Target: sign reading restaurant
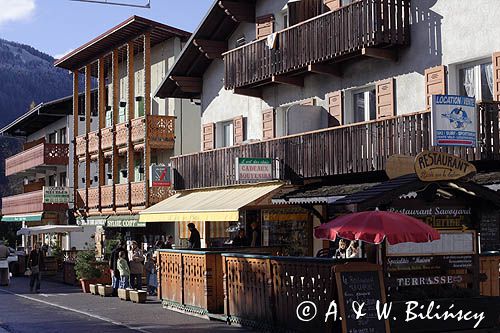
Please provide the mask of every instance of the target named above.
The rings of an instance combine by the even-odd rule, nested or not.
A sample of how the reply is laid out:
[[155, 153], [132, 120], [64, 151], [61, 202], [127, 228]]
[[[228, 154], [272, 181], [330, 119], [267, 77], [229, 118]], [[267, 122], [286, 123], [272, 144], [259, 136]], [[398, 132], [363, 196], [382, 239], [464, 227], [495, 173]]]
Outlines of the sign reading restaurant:
[[432, 126], [432, 146], [452, 146], [473, 147], [477, 147], [478, 127], [478, 123], [475, 99], [466, 96], [444, 95], [433, 95], [432, 100], [431, 122]]
[[269, 158], [236, 158], [236, 181], [265, 181], [274, 179], [273, 164], [273, 159]]
[[415, 171], [420, 180], [430, 182], [444, 180], [456, 180], [476, 173], [476, 170], [475, 166], [468, 162], [453, 155], [445, 153], [424, 151], [415, 157]]

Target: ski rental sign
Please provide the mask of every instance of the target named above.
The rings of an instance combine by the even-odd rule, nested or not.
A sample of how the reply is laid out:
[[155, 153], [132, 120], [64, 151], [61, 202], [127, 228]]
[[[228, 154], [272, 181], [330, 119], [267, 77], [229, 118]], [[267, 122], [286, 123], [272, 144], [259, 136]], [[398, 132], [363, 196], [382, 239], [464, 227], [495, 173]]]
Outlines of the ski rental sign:
[[449, 95], [432, 95], [431, 121], [432, 125], [432, 146], [450, 146], [473, 147], [477, 147], [478, 129], [478, 118], [475, 98], [463, 96]]

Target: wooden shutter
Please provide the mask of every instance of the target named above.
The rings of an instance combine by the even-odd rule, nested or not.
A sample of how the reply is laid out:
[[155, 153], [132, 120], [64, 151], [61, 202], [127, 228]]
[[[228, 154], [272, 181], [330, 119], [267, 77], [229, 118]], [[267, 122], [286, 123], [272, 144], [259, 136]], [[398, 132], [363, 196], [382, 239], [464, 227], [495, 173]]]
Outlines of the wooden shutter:
[[323, 0], [325, 5], [332, 11], [337, 9], [341, 7], [341, 0]]
[[377, 82], [376, 87], [376, 114], [377, 120], [383, 119], [389, 117], [395, 116], [394, 85], [394, 79], [393, 78]]
[[315, 100], [314, 98], [311, 98], [304, 100], [299, 104], [306, 106], [314, 106], [315, 104]]
[[208, 150], [214, 149], [215, 147], [215, 124], [213, 123], [207, 123], [209, 124], [204, 124], [202, 128], [202, 145], [203, 143], [202, 149], [203, 151]]
[[263, 138], [264, 140], [269, 139], [271, 139], [275, 137], [275, 120], [274, 109], [267, 109], [262, 112], [262, 116], [263, 122], [262, 121], [263, 133]]
[[493, 81], [494, 86], [493, 89], [493, 99], [496, 101], [500, 101], [500, 52], [495, 52], [492, 57], [492, 61]]
[[325, 4], [323, 0], [302, 0], [300, 1], [290, 2], [287, 4], [288, 10], [288, 16], [289, 26], [291, 26], [322, 14], [330, 10]]
[[343, 104], [342, 103], [342, 91], [337, 91], [328, 94], [326, 96], [328, 104], [328, 111], [330, 115], [329, 126], [330, 127], [342, 125]]
[[426, 102], [426, 106], [429, 111], [432, 103], [432, 95], [441, 94], [446, 94], [446, 66], [441, 65], [439, 66], [433, 67], [425, 70], [425, 84]]
[[270, 14], [269, 15], [261, 16], [256, 18], [256, 38], [259, 39], [267, 36], [273, 33], [274, 21], [274, 15]]
[[244, 140], [244, 120], [243, 116], [239, 116], [235, 118], [234, 117], [233, 122], [234, 140], [234, 144], [236, 145], [241, 144]]

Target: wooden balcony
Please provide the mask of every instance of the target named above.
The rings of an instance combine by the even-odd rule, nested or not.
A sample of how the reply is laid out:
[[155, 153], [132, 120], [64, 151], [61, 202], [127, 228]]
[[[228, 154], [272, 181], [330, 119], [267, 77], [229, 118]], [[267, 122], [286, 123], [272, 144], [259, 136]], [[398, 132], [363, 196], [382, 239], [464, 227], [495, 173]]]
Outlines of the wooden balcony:
[[100, 141], [99, 140], [99, 131], [93, 131], [95, 132], [90, 132], [88, 135], [88, 150], [90, 155], [94, 158], [96, 158], [98, 154]]
[[101, 194], [100, 201], [101, 199], [100, 205], [102, 209], [105, 209], [112, 208], [114, 204], [114, 185], [107, 185], [105, 186], [101, 186]]
[[64, 211], [68, 209], [68, 204], [43, 204], [43, 190], [21, 194], [2, 198], [2, 213], [5, 215], [28, 214], [33, 213], [38, 213], [48, 211]]
[[410, 41], [410, 0], [360, 0], [351, 4], [300, 23], [276, 33], [276, 40], [274, 46], [268, 46], [267, 38], [260, 39], [238, 48], [232, 50], [224, 54], [225, 72], [225, 89], [248, 88], [272, 82], [281, 82], [280, 77], [306, 72], [321, 72], [335, 75], [336, 70], [333, 64], [341, 62], [359, 56], [370, 56], [394, 59], [394, 48], [408, 45]]
[[33, 171], [47, 167], [63, 165], [68, 165], [69, 161], [69, 145], [65, 144], [57, 144], [41, 143], [9, 158], [6, 159], [5, 164], [5, 174], [8, 176], [18, 173], [33, 170]]
[[88, 189], [88, 205], [87, 205], [89, 209], [98, 209], [99, 207], [99, 187], [93, 187]]
[[143, 182], [135, 182], [130, 184], [131, 200], [131, 206], [134, 207], [146, 206], [145, 187], [145, 183]]
[[173, 149], [175, 140], [175, 117], [171, 116], [151, 115], [131, 120], [131, 139], [134, 145], [139, 145], [144, 143], [145, 134], [147, 130], [148, 140], [151, 148], [164, 149]]
[[76, 145], [75, 151], [78, 158], [80, 159], [84, 159], [86, 155], [87, 149], [87, 140], [86, 135], [83, 135], [76, 137], [75, 141]]
[[128, 145], [129, 132], [129, 128], [128, 123], [120, 123], [115, 126], [116, 139], [116, 143], [117, 147], [124, 147]]
[[114, 134], [113, 127], [108, 127], [110, 128], [105, 128], [100, 130], [101, 136], [101, 147], [103, 151], [111, 151], [113, 146], [113, 136]]
[[[176, 157], [171, 159], [174, 170], [174, 184], [176, 189], [188, 189], [237, 184], [235, 172], [235, 157], [273, 158], [280, 161], [281, 169], [281, 179], [292, 180], [377, 171], [385, 171], [386, 161], [391, 155], [400, 154], [415, 156], [422, 151], [430, 149], [431, 129], [430, 112], [420, 112], [385, 119], [380, 121], [373, 121], [331, 128], [285, 137]], [[457, 155], [469, 161], [500, 161], [500, 148], [499, 103], [495, 102], [479, 103], [478, 107], [480, 118], [480, 145], [476, 148], [452, 147], [439, 149], [442, 151]]]
[[115, 187], [115, 206], [118, 207], [128, 207], [129, 203], [129, 196], [128, 194], [129, 184], [127, 183], [123, 184], [116, 184]]

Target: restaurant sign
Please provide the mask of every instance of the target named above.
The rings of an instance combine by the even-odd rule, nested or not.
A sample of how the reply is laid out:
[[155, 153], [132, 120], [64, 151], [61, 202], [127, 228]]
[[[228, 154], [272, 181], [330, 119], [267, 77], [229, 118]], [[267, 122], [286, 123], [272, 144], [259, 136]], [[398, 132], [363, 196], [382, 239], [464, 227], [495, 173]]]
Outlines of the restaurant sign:
[[429, 182], [445, 180], [454, 180], [463, 178], [475, 174], [477, 170], [474, 165], [460, 158], [450, 154], [439, 152], [424, 151], [416, 156], [415, 161], [415, 171], [419, 179], [423, 181]]
[[475, 98], [463, 96], [447, 95], [432, 95], [432, 110], [431, 114], [432, 132], [432, 146], [452, 146], [473, 147], [477, 147], [478, 127]]
[[438, 275], [434, 276], [421, 276], [403, 277], [390, 279], [391, 284], [395, 282], [398, 287], [423, 286], [436, 285], [457, 284], [467, 282], [470, 280], [464, 275]]
[[43, 203], [46, 204], [66, 204], [70, 202], [70, 189], [67, 187], [47, 186], [43, 187]]
[[273, 180], [275, 175], [273, 171], [273, 159], [269, 158], [236, 158], [236, 181], [262, 181]]
[[466, 229], [471, 223], [472, 212], [471, 208], [461, 207], [446, 207], [440, 206], [420, 208], [411, 208], [416, 206], [420, 206], [420, 201], [409, 200], [404, 203], [406, 203], [407, 207], [391, 207], [387, 210], [389, 211], [411, 216], [421, 220], [434, 228], [441, 229]]
[[445, 255], [443, 256], [414, 256], [392, 257], [387, 257], [387, 268], [389, 272], [424, 270], [455, 269], [468, 269], [473, 267], [473, 255]]
[[136, 219], [117, 219], [113, 220], [108, 220], [106, 224], [107, 227], [112, 228], [121, 228], [140, 227], [146, 227], [146, 223], [142, 222], [140, 222]]

